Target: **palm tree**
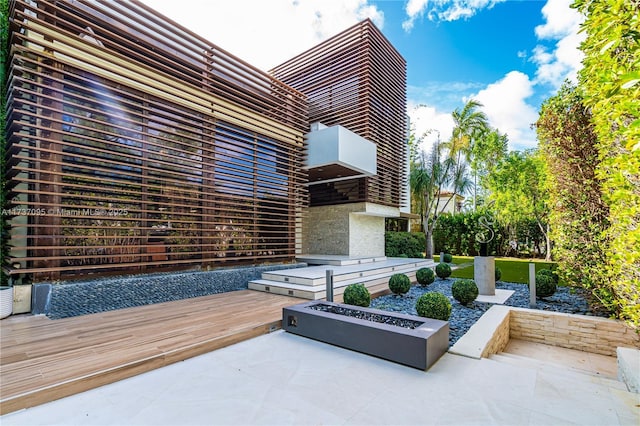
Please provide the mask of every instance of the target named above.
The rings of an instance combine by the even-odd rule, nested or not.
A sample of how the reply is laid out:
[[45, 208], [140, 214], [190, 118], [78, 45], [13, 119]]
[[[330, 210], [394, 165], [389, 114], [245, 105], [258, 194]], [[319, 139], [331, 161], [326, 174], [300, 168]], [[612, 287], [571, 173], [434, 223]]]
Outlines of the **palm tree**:
[[467, 174], [467, 165], [463, 163], [456, 164], [453, 158], [449, 157], [441, 159], [441, 144], [438, 139], [428, 156], [423, 153], [411, 170], [410, 177], [410, 184], [412, 193], [416, 199], [420, 199], [423, 209], [421, 213], [423, 229], [426, 237], [425, 248], [425, 258], [433, 258], [433, 231], [438, 219], [447, 206], [452, 201], [453, 196], [448, 199], [446, 203], [438, 208], [441, 195], [446, 190], [453, 186], [453, 194], [466, 192], [471, 183]]
[[[451, 139], [443, 146], [449, 150], [449, 157], [454, 158], [457, 165], [461, 164], [463, 159], [468, 162], [471, 162], [476, 142], [480, 139], [487, 133], [489, 128], [487, 116], [481, 110], [477, 110], [483, 106], [479, 101], [471, 99], [464, 106], [462, 110], [457, 109], [452, 112], [452, 116], [454, 121], [454, 126]], [[474, 177], [473, 187], [476, 187], [476, 170], [472, 169]], [[474, 196], [474, 211], [475, 209], [475, 194]]]

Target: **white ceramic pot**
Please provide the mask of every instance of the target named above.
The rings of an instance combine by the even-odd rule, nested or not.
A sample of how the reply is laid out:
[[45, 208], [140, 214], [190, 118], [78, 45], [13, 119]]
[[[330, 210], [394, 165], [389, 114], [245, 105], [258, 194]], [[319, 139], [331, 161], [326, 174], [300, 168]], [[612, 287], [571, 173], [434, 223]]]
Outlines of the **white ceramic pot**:
[[7, 286], [2, 286], [0, 289], [0, 319], [5, 318], [11, 315], [13, 311], [13, 287]]

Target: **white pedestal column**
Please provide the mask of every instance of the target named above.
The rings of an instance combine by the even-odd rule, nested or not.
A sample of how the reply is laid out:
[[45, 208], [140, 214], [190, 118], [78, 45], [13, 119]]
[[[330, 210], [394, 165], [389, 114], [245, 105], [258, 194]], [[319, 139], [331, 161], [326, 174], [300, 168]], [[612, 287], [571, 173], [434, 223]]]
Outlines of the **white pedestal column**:
[[491, 296], [495, 295], [495, 257], [491, 256], [476, 256], [474, 259], [474, 279], [479, 291], [479, 295], [486, 295]]

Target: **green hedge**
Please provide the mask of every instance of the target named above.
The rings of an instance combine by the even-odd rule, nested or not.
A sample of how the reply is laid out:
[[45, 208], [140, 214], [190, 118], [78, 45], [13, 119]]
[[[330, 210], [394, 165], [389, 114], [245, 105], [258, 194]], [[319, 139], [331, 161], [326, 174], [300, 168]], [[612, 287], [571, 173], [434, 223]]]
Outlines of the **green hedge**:
[[[446, 252], [459, 256], [478, 256], [480, 247], [475, 238], [476, 234], [485, 230], [479, 224], [480, 217], [486, 214], [482, 211], [452, 214], [448, 213], [441, 215], [434, 229], [434, 253]], [[543, 252], [545, 248], [545, 239], [534, 219], [532, 219], [515, 225], [508, 228], [496, 221], [493, 227], [494, 233], [494, 238], [489, 244], [489, 254], [499, 256], [522, 257], [544, 257]], [[518, 245], [514, 248], [510, 243], [512, 240]]]
[[425, 244], [426, 239], [424, 233], [412, 232], [385, 232], [385, 255], [389, 257], [399, 257], [420, 258], [424, 258]]

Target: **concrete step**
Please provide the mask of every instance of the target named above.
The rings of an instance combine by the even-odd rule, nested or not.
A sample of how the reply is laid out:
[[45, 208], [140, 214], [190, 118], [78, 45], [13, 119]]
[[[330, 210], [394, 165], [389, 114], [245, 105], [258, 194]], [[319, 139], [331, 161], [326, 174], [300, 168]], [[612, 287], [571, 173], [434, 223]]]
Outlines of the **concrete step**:
[[353, 265], [340, 266], [324, 265], [284, 270], [266, 272], [262, 274], [262, 279], [287, 283], [312, 286], [325, 285], [327, 270], [333, 270], [333, 281], [336, 286], [338, 282], [347, 281], [351, 281], [360, 279], [365, 280], [369, 277], [373, 277], [382, 274], [407, 273], [425, 267], [435, 267], [435, 263], [431, 260], [419, 259], [399, 259], [388, 259], [384, 261]]
[[618, 347], [617, 350], [617, 364], [618, 378], [625, 383], [630, 392], [640, 393], [640, 350], [634, 348]]
[[305, 255], [295, 256], [299, 262], [307, 263], [309, 265], [323, 265], [344, 266], [378, 262], [387, 260], [387, 256], [369, 257], [357, 257], [334, 255], [320, 255], [309, 254]]
[[[391, 264], [379, 265], [381, 268], [370, 268], [366, 265], [360, 265], [360, 269], [355, 269], [349, 266], [341, 267], [337, 274], [334, 271], [334, 300], [339, 301], [344, 290], [350, 284], [363, 283], [372, 294], [384, 294], [388, 289], [388, 281], [390, 276], [396, 273], [406, 274], [412, 282], [416, 281], [415, 272], [422, 267], [433, 267], [434, 262], [421, 259], [405, 260]], [[298, 278], [306, 273], [308, 277], [317, 271], [303, 271], [302, 275], [299, 270], [309, 268], [299, 268], [294, 270], [284, 271], [273, 271], [281, 274], [271, 272], [262, 274], [264, 278], [249, 282], [249, 288], [253, 290], [262, 291], [314, 300], [326, 299], [326, 272], [322, 279], [304, 280], [295, 280], [287, 273], [298, 273]], [[287, 281], [283, 280], [287, 277], [291, 278]]]
[[575, 366], [552, 362], [549, 361], [503, 352], [489, 356], [488, 358], [498, 362], [507, 363], [519, 367], [532, 369], [551, 373], [555, 376], [560, 376], [574, 380], [582, 380], [591, 381], [596, 380], [600, 383], [609, 387], [626, 391], [627, 389], [626, 385], [615, 378], [608, 376], [589, 370], [585, 370]]

